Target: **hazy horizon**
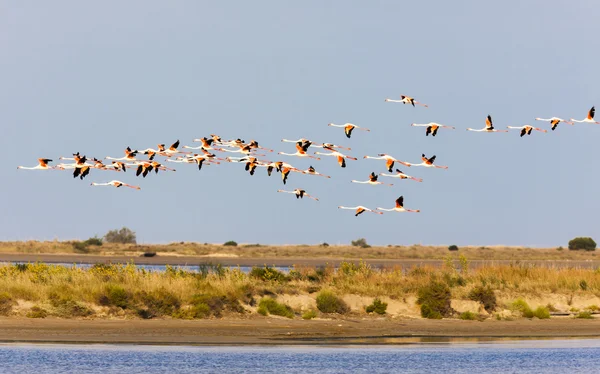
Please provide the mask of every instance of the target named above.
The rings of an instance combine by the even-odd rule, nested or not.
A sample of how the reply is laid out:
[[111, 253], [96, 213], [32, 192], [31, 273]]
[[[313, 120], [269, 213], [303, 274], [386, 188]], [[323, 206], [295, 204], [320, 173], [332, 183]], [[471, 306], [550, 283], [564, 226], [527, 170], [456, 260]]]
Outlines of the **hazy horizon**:
[[[403, 3], [375, 2], [231, 3], [137, 1], [89, 3], [60, 1], [4, 4], [0, 26], [0, 68], [4, 89], [1, 93], [0, 110], [8, 142], [0, 149], [5, 173], [0, 189], [4, 213], [0, 241], [86, 239], [125, 226], [136, 232], [139, 243], [197, 242], [283, 244], [347, 244], [362, 236], [372, 245], [494, 245], [565, 248], [569, 240], [580, 235], [600, 239], [594, 213], [599, 210], [596, 141], [600, 136], [600, 125], [560, 123], [555, 131], [534, 117], [584, 118], [591, 107], [600, 104], [599, 89], [595, 86], [599, 53], [593, 47], [600, 25], [584, 18], [595, 10], [594, 1], [481, 3], [473, 1]], [[204, 166], [165, 163], [178, 171], [139, 178], [132, 173], [93, 170], [85, 180], [73, 179], [69, 171], [16, 170], [17, 165], [34, 166], [41, 157], [55, 160], [78, 151], [90, 157], [122, 157], [125, 146], [141, 149], [180, 140], [182, 145], [199, 145], [191, 140], [214, 133], [226, 139], [255, 139], [264, 147], [293, 154], [295, 144], [279, 142], [300, 137], [352, 147], [352, 151], [341, 151], [359, 159], [340, 169], [334, 158], [324, 157], [319, 161], [267, 154], [267, 159], [285, 161], [304, 170], [311, 165], [332, 179], [292, 173], [284, 187], [279, 172], [268, 178], [263, 167], [250, 177], [239, 163]], [[394, 187], [351, 184], [350, 179], [367, 180], [370, 172], [385, 172], [384, 161], [361, 159], [385, 152], [405, 161], [420, 162], [420, 154], [437, 155], [436, 164], [449, 166], [449, 170], [396, 166], [424, 182], [379, 177]], [[528, 124], [549, 130], [520, 138], [518, 130], [494, 134], [466, 132], [467, 127], [482, 128], [489, 113], [497, 129]], [[391, 208], [401, 194], [408, 209], [420, 209], [422, 213], [353, 214], [337, 205]], [[106, 182], [114, 179], [141, 186], [141, 191], [89, 186], [91, 182]], [[436, 137], [425, 136], [425, 129], [409, 124], [429, 122], [455, 126], [456, 130], [440, 129]], [[403, 94], [413, 96], [430, 108], [383, 102]], [[369, 133], [356, 130], [348, 140], [341, 129], [326, 126], [348, 122], [371, 129]], [[275, 192], [300, 188], [321, 199], [317, 202]]]

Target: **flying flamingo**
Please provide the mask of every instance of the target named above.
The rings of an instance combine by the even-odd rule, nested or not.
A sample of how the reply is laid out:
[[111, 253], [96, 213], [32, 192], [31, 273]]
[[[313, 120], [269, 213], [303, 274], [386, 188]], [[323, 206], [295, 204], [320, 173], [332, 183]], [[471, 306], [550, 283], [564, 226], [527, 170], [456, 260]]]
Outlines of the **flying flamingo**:
[[169, 168], [156, 161], [153, 161], [151, 164], [154, 169], [156, 174], [158, 174], [159, 170], [166, 171], [171, 171], [175, 172], [177, 170], [170, 168]]
[[365, 159], [367, 159], [386, 160], [386, 167], [389, 172], [393, 172], [394, 163], [397, 162], [409, 167], [408, 163], [399, 160], [387, 154], [378, 154], [378, 157], [372, 156], [364, 156]]
[[335, 148], [347, 150], [351, 150], [351, 148], [333, 144], [331, 143], [325, 143], [318, 145], [312, 144], [313, 147], [317, 147], [326, 149], [331, 150], [332, 150]]
[[355, 129], [359, 129], [365, 131], [370, 131], [369, 129], [360, 127], [350, 123], [346, 123], [343, 125], [337, 125], [329, 122], [328, 126], [344, 128], [344, 131], [347, 138], [350, 138], [353, 130]]
[[119, 187], [123, 186], [133, 188], [138, 190], [142, 189], [138, 186], [135, 186], [124, 183], [117, 180], [112, 180], [112, 181], [104, 183], [97, 183], [95, 182], [90, 184], [93, 186], [113, 186], [118, 188]]
[[332, 178], [330, 176], [326, 175], [316, 172], [316, 171], [313, 166], [309, 166], [309, 167], [307, 170], [301, 171], [305, 174], [315, 175], [324, 177], [328, 178]]
[[274, 169], [278, 172], [282, 172], [283, 167], [284, 168], [289, 168], [291, 172], [292, 171], [298, 172], [302, 172], [302, 171], [298, 169], [287, 163], [280, 161], [275, 162], [261, 163], [256, 166], [268, 168], [267, 169], [268, 176], [271, 176], [272, 172]]
[[514, 127], [516, 126], [507, 126], [507, 128], [512, 129], [521, 129], [520, 136], [521, 137], [523, 137], [525, 135], [531, 135], [533, 129], [534, 130], [535, 130], [546, 133], [548, 131], [547, 130], [531, 126], [527, 125], [523, 125], [525, 126]]
[[139, 176], [141, 173], [143, 177], [144, 179], [146, 177], [148, 173], [152, 171], [154, 167], [153, 166], [150, 162], [139, 162], [138, 164], [137, 162], [137, 167], [136, 176]]
[[351, 210], [355, 210], [355, 216], [357, 216], [365, 212], [366, 211], [371, 212], [377, 214], [384, 214], [381, 212], [377, 212], [379, 211], [372, 210], [363, 206], [349, 207], [342, 206], [338, 206], [338, 209], [344, 209]]
[[432, 157], [428, 158], [423, 154], [422, 153], [422, 158], [423, 162], [418, 164], [407, 163], [407, 166], [421, 166], [425, 167], [434, 168], [448, 169], [448, 166], [444, 166], [432, 165], [435, 160], [436, 156], [434, 154]]
[[386, 185], [393, 186], [393, 184], [388, 184], [381, 182], [377, 181], [378, 177], [374, 172], [372, 172], [369, 177], [369, 180], [367, 181], [361, 181], [353, 180], [350, 182], [355, 183], [366, 184], [377, 185], [381, 184], [382, 185]]
[[572, 122], [583, 123], [583, 122], [596, 124], [600, 124], [600, 122], [594, 121], [595, 109], [595, 107], [592, 107], [589, 111], [587, 116], [585, 119], [581, 120], [579, 120], [571, 119]]
[[297, 152], [290, 154], [291, 153], [279, 152], [277, 153], [279, 154], [291, 156], [304, 157], [312, 158], [318, 160], [320, 160], [320, 158], [313, 156], [307, 154], [306, 151], [310, 145], [310, 143], [304, 143], [298, 142], [297, 141], [296, 146]]
[[417, 101], [413, 98], [405, 95], [402, 95], [400, 96], [401, 100], [387, 99], [386, 97], [385, 102], [396, 102], [406, 104], [411, 104], [414, 108], [415, 106], [415, 104], [421, 105], [425, 107], [428, 107], [428, 105], [421, 103]]
[[420, 127], [426, 127], [426, 137], [430, 134], [435, 137], [439, 128], [444, 128], [455, 129], [455, 127], [438, 124], [438, 123], [431, 122], [427, 124], [414, 124], [416, 123], [411, 124], [411, 126]]
[[331, 151], [331, 153], [327, 153], [315, 152], [315, 154], [327, 156], [333, 156], [337, 157], [338, 165], [339, 163], [340, 167], [345, 168], [346, 164], [345, 159], [357, 160], [357, 158], [349, 156], [347, 156], [337, 151]]
[[508, 132], [508, 130], [498, 130], [494, 129], [491, 116], [489, 114], [486, 119], [486, 127], [481, 129], [475, 129], [469, 128], [465, 129], [468, 131], [483, 132]]
[[251, 147], [249, 148], [257, 149], [261, 149], [268, 152], [273, 152], [273, 150], [272, 149], [268, 149], [264, 147], [260, 146], [256, 140], [252, 140], [247, 144]]
[[404, 201], [404, 200], [403, 196], [400, 196], [395, 202], [395, 207], [391, 209], [379, 208], [377, 208], [378, 210], [392, 212], [392, 211], [399, 212], [413, 212], [417, 213], [421, 211], [419, 210], [405, 209], [403, 205]]
[[244, 154], [248, 156], [252, 155], [255, 156], [266, 156], [263, 154], [253, 154], [251, 149], [254, 149], [247, 144], [243, 144], [239, 146], [235, 146], [239, 149], [237, 150], [233, 150], [221, 149], [221, 151], [232, 153], [240, 153]]
[[301, 199], [305, 196], [315, 200], [315, 201], [319, 201], [319, 199], [308, 194], [307, 194], [305, 190], [301, 189], [296, 189], [292, 191], [279, 190], [276, 192], [281, 192], [286, 193], [295, 194], [297, 199], [299, 198]]
[[36, 170], [42, 170], [59, 169], [59, 167], [51, 166], [48, 165], [48, 163], [54, 161], [50, 159], [40, 158], [38, 160], [38, 165], [32, 167], [18, 166], [17, 169]]
[[125, 156], [121, 158], [115, 158], [107, 156], [105, 159], [120, 161], [136, 161], [138, 160], [134, 157], [137, 155], [137, 151], [131, 150], [132, 149], [128, 146], [124, 152], [125, 152]]
[[572, 125], [574, 125], [574, 123], [570, 121], [565, 120], [557, 117], [553, 117], [548, 119], [539, 118], [535, 118], [535, 120], [542, 121], [546, 121], [550, 122], [551, 126], [551, 130], [553, 130], [554, 131], [557, 126], [560, 122], [563, 122]]
[[397, 174], [392, 174], [380, 173], [380, 175], [389, 177], [393, 177], [403, 179], [410, 179], [414, 180], [418, 182], [422, 182], [422, 179], [420, 178], [416, 178], [405, 174], [401, 171], [398, 169], [396, 169]]

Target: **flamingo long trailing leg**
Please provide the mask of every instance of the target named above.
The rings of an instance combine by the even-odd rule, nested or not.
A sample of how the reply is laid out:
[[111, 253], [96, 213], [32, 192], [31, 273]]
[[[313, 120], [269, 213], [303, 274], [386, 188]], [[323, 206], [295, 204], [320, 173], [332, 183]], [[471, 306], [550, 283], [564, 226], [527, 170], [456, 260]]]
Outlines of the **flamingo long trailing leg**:
[[542, 132], [547, 133], [547, 130], [535, 127], [529, 125], [525, 125], [523, 126], [507, 126], [508, 129], [520, 129], [520, 137], [522, 137], [525, 135], [531, 135], [533, 129], [534, 130]]
[[338, 209], [355, 210], [355, 216], [357, 216], [365, 212], [371, 212], [377, 214], [382, 214], [384, 213], [374, 210], [373, 210], [363, 206], [349, 207], [342, 206], [338, 206]]
[[369, 129], [360, 127], [350, 123], [346, 123], [343, 125], [337, 125], [329, 122], [328, 126], [344, 128], [344, 131], [347, 138], [351, 138], [351, 135], [354, 129], [358, 129], [369, 132], [371, 130]]
[[422, 163], [415, 164], [411, 163], [407, 163], [407, 166], [420, 166], [432, 168], [448, 169], [448, 166], [443, 166], [435, 165], [433, 164], [436, 158], [436, 155], [431, 156], [433, 157], [427, 158], [424, 153], [423, 155], [422, 153]]
[[600, 122], [598, 122], [594, 120], [595, 112], [595, 107], [592, 107], [588, 112], [588, 114], [586, 118], [582, 120], [579, 120], [571, 119], [571, 122], [584, 123], [600, 124]]
[[377, 210], [384, 211], [393, 212], [391, 211], [400, 212], [413, 212], [417, 213], [421, 211], [420, 210], [406, 209], [404, 207], [404, 200], [403, 196], [400, 196], [395, 202], [395, 207], [390, 209], [380, 208], [378, 206]]
[[297, 141], [296, 146], [297, 151], [294, 153], [277, 152], [279, 153], [277, 154], [292, 156], [302, 157], [306, 157], [315, 159], [320, 160], [320, 158], [313, 156], [310, 155], [306, 153], [307, 150], [310, 145], [310, 143], [304, 143], [298, 142]]
[[388, 184], [378, 181], [378, 175], [376, 175], [373, 171], [369, 176], [369, 180], [365, 181], [361, 181], [353, 180], [350, 182], [355, 183], [363, 184], [378, 185], [384, 185], [393, 186], [393, 184]]
[[428, 107], [428, 105], [421, 103], [417, 101], [412, 97], [404, 95], [399, 96], [402, 99], [398, 100], [385, 98], [385, 102], [394, 102], [406, 104], [411, 104], [415, 108], [415, 104], [422, 105], [420, 106]]
[[563, 122], [572, 125], [574, 125], [574, 123], [570, 121], [565, 120], [557, 117], [554, 117], [547, 119], [536, 117], [535, 120], [541, 121], [545, 121], [550, 122], [551, 126], [551, 130], [554, 131], [560, 122]]
[[301, 199], [306, 196], [307, 197], [312, 199], [316, 201], [319, 201], [319, 199], [315, 197], [308, 194], [305, 190], [296, 188], [292, 191], [280, 190], [276, 191], [279, 192], [293, 194], [295, 194], [297, 199]]
[[112, 181], [104, 183], [98, 183], [94, 182], [90, 184], [93, 186], [113, 186], [118, 188], [123, 186], [139, 190], [141, 189], [139, 186], [135, 186], [127, 184], [117, 180], [112, 180]]
[[395, 163], [396, 162], [400, 163], [406, 166], [410, 166], [406, 162], [399, 160], [387, 154], [378, 154], [378, 156], [377, 157], [373, 156], [364, 156], [364, 159], [386, 160], [386, 167], [389, 172], [392, 172], [394, 167]]
[[345, 159], [356, 160], [357, 160], [357, 158], [345, 155], [337, 151], [330, 151], [332, 152], [328, 153], [315, 152], [315, 154], [327, 156], [335, 156], [337, 159], [339, 166], [345, 169], [346, 165]]
[[256, 140], [251, 140], [248, 144], [250, 148], [255, 149], [259, 149], [263, 150], [267, 152], [273, 152], [273, 150], [260, 146]]
[[486, 118], [486, 127], [485, 127], [481, 129], [475, 129], [469, 128], [465, 129], [468, 131], [481, 132], [508, 132], [508, 130], [498, 130], [493, 127], [492, 117], [489, 114]]
[[438, 124], [438, 123], [431, 122], [427, 124], [414, 124], [416, 123], [411, 124], [411, 126], [418, 127], [426, 127], [426, 137], [430, 134], [435, 137], [439, 128], [444, 128], [455, 129], [455, 127]]
[[393, 177], [395, 178], [406, 179], [410, 179], [418, 182], [422, 182], [423, 180], [420, 178], [413, 177], [408, 175], [404, 173], [398, 169], [396, 169], [397, 174], [392, 174], [380, 173], [381, 176]]
[[34, 166], [35, 167], [18, 166], [17, 169], [34, 170], [42, 170], [61, 169], [58, 167], [54, 166], [50, 166], [47, 164], [53, 161], [52, 159], [43, 158], [39, 158], [38, 161], [38, 165]]

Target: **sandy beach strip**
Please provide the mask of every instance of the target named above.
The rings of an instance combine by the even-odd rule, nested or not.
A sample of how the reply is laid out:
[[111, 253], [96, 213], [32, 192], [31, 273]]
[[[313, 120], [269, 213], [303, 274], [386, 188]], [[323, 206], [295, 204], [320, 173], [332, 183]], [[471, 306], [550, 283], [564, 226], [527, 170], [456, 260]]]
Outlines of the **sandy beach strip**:
[[[375, 267], [383, 267], [390, 268], [395, 267], [428, 266], [439, 267], [444, 264], [444, 260], [419, 259], [371, 259], [349, 258], [321, 258], [291, 257], [254, 257], [250, 258], [238, 257], [234, 258], [202, 256], [157, 256], [153, 257], [113, 255], [59, 254], [34, 254], [12, 253], [0, 253], [0, 262], [18, 262], [71, 263], [83, 263], [87, 264], [104, 263], [126, 264], [131, 262], [142, 265], [171, 265], [175, 266], [217, 264], [225, 266], [275, 266], [284, 267], [297, 265], [315, 267], [329, 265], [337, 266], [342, 262], [356, 262], [363, 261]], [[556, 267], [600, 268], [600, 261], [578, 260], [520, 260], [519, 264]], [[511, 260], [470, 260], [470, 267], [477, 267], [487, 265], [507, 265], [515, 262]]]
[[600, 337], [600, 320], [579, 320], [567, 318], [556, 318], [551, 320], [477, 321], [443, 320], [336, 319], [332, 320], [293, 320], [278, 318], [198, 320], [193, 321], [164, 319], [146, 320], [81, 320], [52, 318], [38, 319], [1, 317], [0, 322], [0, 342], [7, 343], [25, 342], [34, 343], [82, 343], [185, 345], [297, 345], [332, 344], [399, 344], [452, 341], [453, 337], [472, 341], [507, 338], [535, 338]]

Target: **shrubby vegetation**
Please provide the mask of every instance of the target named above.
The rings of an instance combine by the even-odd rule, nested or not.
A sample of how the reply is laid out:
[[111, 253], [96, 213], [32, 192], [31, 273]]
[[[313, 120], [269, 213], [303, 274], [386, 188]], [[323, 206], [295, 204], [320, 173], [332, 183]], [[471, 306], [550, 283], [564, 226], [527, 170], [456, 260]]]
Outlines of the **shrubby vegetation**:
[[[472, 318], [469, 314], [459, 315], [451, 308], [450, 299], [475, 300], [481, 303], [490, 314], [498, 309], [500, 295], [537, 295], [541, 293], [584, 296], [600, 294], [600, 271], [580, 268], [550, 268], [527, 266], [517, 264], [479, 267], [470, 270], [461, 259], [449, 256], [443, 268], [421, 267], [377, 269], [364, 262], [343, 262], [337, 267], [295, 267], [287, 274], [270, 267], [256, 267], [246, 274], [238, 268], [224, 268], [219, 265], [204, 265], [194, 272], [170, 266], [163, 272], [153, 272], [136, 268], [133, 264], [123, 265], [97, 264], [88, 269], [38, 263], [26, 264], [0, 265], [0, 314], [15, 316], [78, 318], [220, 318], [224, 316], [252, 313], [258, 308], [264, 313], [310, 319], [322, 314], [384, 314], [389, 310], [381, 298], [385, 296], [393, 300], [417, 299], [422, 316], [428, 318]], [[310, 293], [316, 304], [316, 310], [291, 310], [276, 301], [279, 295], [294, 295], [299, 293]], [[506, 307], [527, 318], [548, 318], [554, 307], [548, 306], [533, 309], [522, 299], [509, 302]], [[342, 298], [345, 294], [370, 298], [374, 302], [361, 310], [351, 310]], [[590, 305], [585, 312], [598, 309], [597, 305]], [[473, 311], [477, 320], [482, 317]]]
[[458, 246], [454, 245], [450, 245], [448, 248], [449, 251], [457, 251], [459, 250]]
[[238, 244], [237, 242], [233, 241], [228, 241], [224, 243], [223, 246], [232, 246], [236, 247]]
[[104, 240], [108, 243], [131, 244], [136, 244], [136, 235], [133, 231], [126, 227], [124, 227], [118, 230], [111, 230], [104, 236]]
[[359, 239], [351, 241], [352, 246], [363, 248], [367, 248], [371, 247], [367, 242], [365, 238], [359, 238]]
[[596, 247], [596, 243], [592, 238], [588, 237], [577, 237], [569, 241], [568, 246], [569, 250], [576, 250], [595, 251]]

